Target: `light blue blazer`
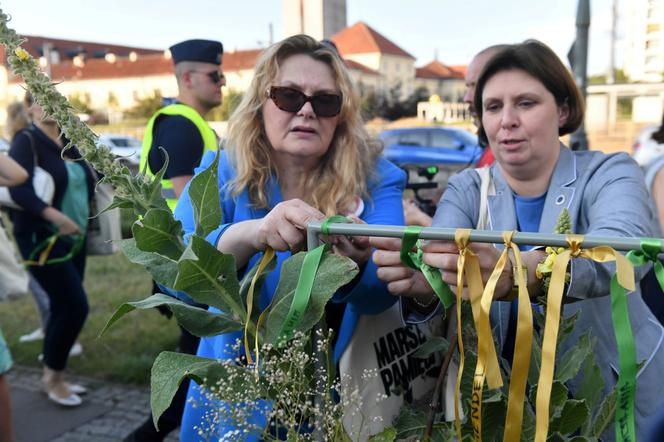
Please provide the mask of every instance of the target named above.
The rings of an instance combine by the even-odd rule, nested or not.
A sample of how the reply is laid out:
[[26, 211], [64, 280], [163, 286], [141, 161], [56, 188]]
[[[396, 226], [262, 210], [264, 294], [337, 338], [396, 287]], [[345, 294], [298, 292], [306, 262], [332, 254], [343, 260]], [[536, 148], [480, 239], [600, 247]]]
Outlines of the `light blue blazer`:
[[[594, 151], [574, 152], [561, 145], [559, 158], [549, 185], [539, 228], [540, 232], [552, 233], [561, 210], [566, 207], [570, 214], [574, 233], [597, 236], [646, 237], [655, 235], [654, 217], [650, 209], [642, 172], [638, 165], [625, 153], [609, 155]], [[580, 312], [571, 341], [589, 329], [596, 342], [595, 355], [608, 391], [617, 381], [619, 362], [611, 315], [610, 280], [616, 264], [602, 264], [578, 257], [571, 262], [571, 280], [565, 296], [564, 316]], [[639, 440], [644, 436], [646, 418], [655, 412], [664, 399], [664, 384], [660, 377], [664, 370], [664, 329], [654, 317], [642, 299], [638, 283], [649, 267], [636, 268], [637, 291], [629, 294], [628, 299], [631, 321], [637, 348], [637, 362], [646, 361], [638, 374], [636, 406], [637, 436]], [[476, 170], [468, 169], [450, 178], [448, 188], [439, 203], [433, 222], [434, 227], [475, 228], [479, 214], [480, 178]], [[491, 168], [496, 194], [488, 197], [489, 229], [495, 231], [516, 230], [517, 222], [513, 194], [496, 162]], [[494, 302], [491, 313], [495, 334], [501, 346], [505, 340], [510, 309], [509, 302]], [[612, 427], [604, 433], [605, 440], [614, 440], [614, 431]], [[558, 351], [566, 351], [562, 345]]]

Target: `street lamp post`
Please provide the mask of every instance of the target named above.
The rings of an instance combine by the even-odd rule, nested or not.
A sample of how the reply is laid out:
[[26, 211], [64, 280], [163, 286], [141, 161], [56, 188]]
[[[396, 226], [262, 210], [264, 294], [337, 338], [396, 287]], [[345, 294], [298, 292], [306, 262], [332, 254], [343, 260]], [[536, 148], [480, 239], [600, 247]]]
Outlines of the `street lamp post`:
[[[573, 63], [572, 67], [575, 80], [585, 101], [586, 96], [587, 78], [588, 33], [590, 22], [590, 0], [579, 0], [578, 4], [576, 22], [576, 39], [573, 48]], [[570, 138], [570, 143], [572, 150], [588, 150], [588, 141], [583, 120], [577, 131], [572, 134]]]

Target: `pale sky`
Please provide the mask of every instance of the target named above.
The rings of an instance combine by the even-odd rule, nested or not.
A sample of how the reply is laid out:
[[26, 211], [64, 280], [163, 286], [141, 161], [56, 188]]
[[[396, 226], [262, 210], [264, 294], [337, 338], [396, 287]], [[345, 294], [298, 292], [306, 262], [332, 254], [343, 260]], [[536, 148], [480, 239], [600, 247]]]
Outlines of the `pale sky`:
[[[0, 8], [13, 17], [10, 27], [23, 34], [111, 43], [142, 47], [163, 49], [181, 40], [192, 38], [207, 38], [221, 40], [226, 49], [249, 49], [265, 46], [269, 39], [269, 27], [272, 23], [275, 41], [283, 37], [282, 0], [8, 0], [0, 0]], [[537, 38], [550, 45], [567, 64], [566, 55], [575, 36], [576, 0], [347, 0], [348, 24], [364, 21], [417, 58], [416, 66], [424, 65], [433, 59], [436, 52], [440, 61], [447, 64], [467, 64], [470, 58], [481, 49], [492, 44], [518, 42], [528, 38]], [[591, 0], [589, 74], [604, 73], [608, 67], [612, 0]], [[618, 38], [616, 53], [617, 66], [621, 67], [625, 22], [625, 0], [619, 3]]]

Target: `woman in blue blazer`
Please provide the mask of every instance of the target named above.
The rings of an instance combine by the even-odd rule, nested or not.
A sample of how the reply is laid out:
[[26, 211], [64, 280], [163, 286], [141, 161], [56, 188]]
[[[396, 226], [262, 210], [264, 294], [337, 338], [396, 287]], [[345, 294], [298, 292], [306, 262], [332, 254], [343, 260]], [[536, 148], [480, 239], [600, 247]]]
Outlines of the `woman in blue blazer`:
[[[334, 49], [307, 36], [291, 37], [268, 48], [260, 57], [252, 83], [229, 123], [229, 135], [225, 150], [220, 153], [219, 171], [223, 224], [207, 237], [222, 252], [234, 254], [240, 274], [254, 265], [268, 246], [277, 251], [277, 266], [267, 277], [261, 292], [260, 309], [266, 308], [275, 292], [282, 262], [294, 252], [305, 248], [306, 223], [335, 214], [349, 215], [355, 222], [382, 224], [403, 224], [402, 195], [406, 174], [380, 156], [380, 146], [369, 140], [359, 113], [359, 98], [354, 90], [346, 67]], [[353, 259], [361, 269], [358, 278], [335, 295], [326, 310], [327, 323], [335, 330], [334, 358], [337, 362], [349, 341], [360, 315], [378, 314], [397, 302], [377, 277], [368, 238], [337, 236], [330, 238], [335, 252]], [[205, 405], [198, 386], [192, 383], [182, 422], [181, 437], [183, 441], [197, 441], [204, 437], [193, 427], [201, 427], [208, 415], [216, 413], [213, 405]], [[231, 349], [241, 335], [236, 333], [201, 339], [198, 355], [211, 358], [233, 358], [238, 355]], [[191, 202], [185, 191], [175, 210], [176, 218], [182, 221], [185, 233], [195, 231]], [[209, 436], [220, 437], [229, 430], [223, 424], [203, 431]], [[203, 159], [199, 171], [211, 164], [215, 154], [210, 152]]]

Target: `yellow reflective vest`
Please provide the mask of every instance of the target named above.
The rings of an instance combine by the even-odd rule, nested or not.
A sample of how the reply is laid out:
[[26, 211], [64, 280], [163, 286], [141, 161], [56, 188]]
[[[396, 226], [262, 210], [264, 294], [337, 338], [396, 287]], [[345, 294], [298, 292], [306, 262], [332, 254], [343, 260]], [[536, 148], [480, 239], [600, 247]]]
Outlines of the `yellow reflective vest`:
[[[197, 111], [188, 105], [178, 103], [167, 106], [158, 110], [150, 119], [146, 127], [143, 139], [140, 161], [140, 171], [145, 170], [145, 174], [150, 177], [154, 176], [154, 172], [147, 167], [149, 154], [151, 149], [153, 138], [153, 130], [156, 119], [161, 115], [180, 115], [192, 121], [200, 132], [204, 144], [204, 148], [202, 154], [207, 150], [216, 151], [218, 144], [217, 137], [214, 131]], [[161, 181], [162, 189], [162, 195], [166, 200], [172, 211], [175, 207], [177, 200], [171, 179], [164, 179]]]

